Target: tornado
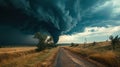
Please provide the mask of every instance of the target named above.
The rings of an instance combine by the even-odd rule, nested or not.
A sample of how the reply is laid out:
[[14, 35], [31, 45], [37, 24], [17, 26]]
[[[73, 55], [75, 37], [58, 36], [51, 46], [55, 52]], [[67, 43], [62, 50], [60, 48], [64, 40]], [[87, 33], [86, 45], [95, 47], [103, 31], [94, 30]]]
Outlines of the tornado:
[[[70, 30], [76, 26], [76, 25], [80, 20], [80, 15], [79, 17], [80, 12], [79, 7], [79, 0], [0, 0], [0, 26], [4, 26], [9, 27], [12, 29], [14, 29], [18, 30], [22, 33], [28, 35], [34, 35], [34, 33], [38, 32], [47, 33], [47, 34], [52, 36], [55, 43], [57, 43], [60, 35], [67, 34]], [[6, 40], [11, 38], [5, 38], [7, 39], [3, 42], [7, 42], [9, 40]], [[12, 34], [13, 36], [15, 35], [13, 34]], [[6, 36], [5, 34], [4, 36]], [[19, 39], [19, 36], [18, 37]]]

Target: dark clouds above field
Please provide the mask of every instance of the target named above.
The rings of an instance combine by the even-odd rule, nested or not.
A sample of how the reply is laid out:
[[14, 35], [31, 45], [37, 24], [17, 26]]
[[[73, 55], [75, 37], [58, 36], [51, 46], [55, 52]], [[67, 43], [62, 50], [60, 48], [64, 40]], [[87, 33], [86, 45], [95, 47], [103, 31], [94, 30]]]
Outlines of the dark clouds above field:
[[55, 42], [57, 42], [59, 38], [60, 35], [71, 35], [80, 33], [85, 32], [86, 28], [92, 28], [92, 30], [94, 30], [93, 28], [99, 27], [100, 28], [106, 28], [115, 27], [120, 25], [120, 18], [119, 20], [120, 14], [120, 9], [119, 0], [78, 0], [0, 0], [0, 41], [6, 43], [12, 43], [16, 42], [20, 43], [21, 42], [26, 43], [30, 42], [35, 42], [33, 38], [32, 37], [35, 32], [40, 32], [45, 33], [49, 35], [53, 36]]

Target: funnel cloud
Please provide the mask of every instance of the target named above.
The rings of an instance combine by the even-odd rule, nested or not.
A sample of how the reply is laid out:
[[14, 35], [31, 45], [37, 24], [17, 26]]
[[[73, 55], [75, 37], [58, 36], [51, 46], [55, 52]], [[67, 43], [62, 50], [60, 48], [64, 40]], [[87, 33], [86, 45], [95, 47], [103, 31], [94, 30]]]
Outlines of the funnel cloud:
[[[14, 28], [20, 31], [24, 34], [29, 34], [27, 35], [34, 34], [36, 32], [48, 33], [46, 34], [53, 36], [55, 44], [58, 40], [59, 39], [59, 35], [63, 34], [71, 30], [77, 23], [79, 19], [80, 19], [78, 15], [79, 11], [77, 8], [79, 7], [79, 4], [75, 4], [80, 0], [71, 0], [70, 4], [69, 1], [70, 0], [17, 0], [19, 1], [11, 0], [1, 0], [0, 3], [0, 25], [3, 26], [7, 26], [8, 28], [10, 27], [14, 29]], [[2, 31], [6, 31], [4, 30], [2, 29]], [[6, 32], [7, 34], [7, 31]], [[2, 38], [1, 39], [2, 41]]]
[[[98, 0], [90, 0], [92, 1], [86, 0], [0, 0], [0, 43], [4, 43], [8, 44], [13, 43], [17, 43], [21, 42], [26, 43], [27, 38], [28, 36], [28, 40], [27, 43], [31, 43], [33, 41], [34, 43], [34, 39], [30, 36], [32, 36], [37, 32], [39, 32], [47, 34], [53, 37], [55, 43], [57, 43], [60, 35], [71, 35], [71, 34], [84, 31], [85, 27], [93, 27], [97, 26], [101, 27], [102, 26], [106, 27], [109, 25], [115, 25], [115, 26], [119, 24], [120, 23], [116, 24], [116, 22], [110, 24], [106, 21], [113, 21], [117, 19], [118, 22], [119, 18], [116, 18], [120, 16], [120, 15], [116, 14], [115, 12], [113, 13], [112, 10], [115, 7], [109, 7], [110, 5], [113, 0], [108, 0], [104, 1]], [[104, 21], [107, 22], [102, 25], [99, 23], [102, 22]], [[114, 14], [114, 18], [112, 15], [111, 14]], [[107, 2], [108, 4], [105, 3]], [[115, 0], [116, 1], [118, 0]], [[110, 4], [109, 3], [110, 1]], [[106, 9], [108, 10], [105, 10]]]

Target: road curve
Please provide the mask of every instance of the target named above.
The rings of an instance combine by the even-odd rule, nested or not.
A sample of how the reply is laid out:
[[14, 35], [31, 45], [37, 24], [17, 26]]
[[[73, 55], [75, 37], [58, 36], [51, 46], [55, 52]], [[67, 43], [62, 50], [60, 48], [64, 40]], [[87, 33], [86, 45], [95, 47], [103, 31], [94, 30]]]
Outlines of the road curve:
[[60, 46], [58, 53], [56, 60], [55, 59], [54, 67], [97, 67], [97, 66], [83, 59], [76, 55], [65, 49], [61, 47]]

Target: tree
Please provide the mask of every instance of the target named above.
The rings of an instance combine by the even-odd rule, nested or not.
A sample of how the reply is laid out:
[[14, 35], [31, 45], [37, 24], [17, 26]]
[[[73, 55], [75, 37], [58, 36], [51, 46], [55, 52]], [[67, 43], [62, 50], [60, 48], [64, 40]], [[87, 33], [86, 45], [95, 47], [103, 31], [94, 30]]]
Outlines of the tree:
[[93, 46], [97, 45], [96, 44], [95, 40], [92, 45]]
[[34, 38], [38, 39], [39, 41], [39, 43], [37, 45], [38, 49], [36, 50], [40, 51], [45, 49], [46, 47], [45, 41], [47, 37], [47, 35], [43, 34], [40, 33], [40, 32], [36, 32], [38, 33], [35, 33]]
[[120, 37], [118, 35], [114, 37], [112, 35], [108, 38], [111, 40], [112, 49], [115, 50], [116, 45], [119, 45], [120, 41]]
[[57, 46], [54, 44], [53, 37], [51, 36], [45, 35], [47, 34], [41, 34], [40, 32], [36, 32], [38, 33], [35, 33], [34, 38], [38, 39], [39, 41], [39, 43], [37, 45], [38, 49], [36, 50], [40, 51], [43, 50], [47, 48], [52, 48]]
[[70, 47], [73, 47], [74, 46], [74, 42], [73, 44], [72, 42]]

